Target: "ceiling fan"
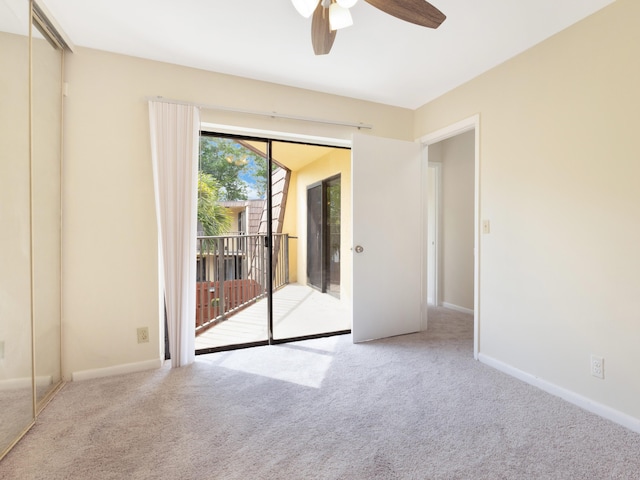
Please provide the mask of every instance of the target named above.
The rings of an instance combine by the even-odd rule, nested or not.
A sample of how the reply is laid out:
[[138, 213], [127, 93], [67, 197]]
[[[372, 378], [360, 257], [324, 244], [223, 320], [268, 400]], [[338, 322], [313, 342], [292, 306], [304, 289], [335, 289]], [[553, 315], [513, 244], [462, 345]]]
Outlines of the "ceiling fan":
[[[311, 35], [313, 48], [316, 55], [322, 55], [330, 53], [338, 29], [347, 27], [353, 24], [352, 16], [349, 10], [358, 0], [292, 0], [293, 5], [302, 16], [308, 18], [313, 14]], [[369, 4], [388, 14], [405, 21], [429, 28], [438, 28], [447, 17], [435, 7], [424, 0], [364, 0]]]

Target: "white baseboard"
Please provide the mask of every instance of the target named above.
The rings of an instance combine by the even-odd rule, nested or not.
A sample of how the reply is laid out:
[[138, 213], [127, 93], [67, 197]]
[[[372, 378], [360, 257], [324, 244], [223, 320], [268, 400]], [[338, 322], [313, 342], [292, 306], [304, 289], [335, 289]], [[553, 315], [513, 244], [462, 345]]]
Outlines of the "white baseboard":
[[[17, 390], [17, 389], [28, 388], [32, 388], [32, 381], [31, 377], [23, 377], [19, 378], [16, 378], [0, 380], [0, 391]], [[43, 375], [36, 377], [36, 385], [40, 387], [44, 387], [52, 383], [52, 376]]]
[[451, 303], [443, 302], [442, 305], [445, 309], [446, 308], [460, 312], [469, 314], [474, 315], [474, 310], [452, 304]]
[[78, 371], [72, 373], [72, 381], [79, 381], [110, 376], [137, 372], [160, 368], [163, 363], [162, 359], [157, 359], [140, 362], [125, 364], [102, 368]]
[[640, 433], [640, 419], [631, 416], [607, 406], [594, 401], [588, 398], [569, 390], [563, 388], [518, 369], [481, 353], [478, 356], [478, 360], [483, 363], [540, 389], [555, 396], [559, 397], [577, 406], [627, 428], [635, 432]]
[[49, 375], [44, 375], [40, 376], [36, 376], [36, 385], [40, 387], [45, 387], [51, 385], [53, 382], [53, 376]]

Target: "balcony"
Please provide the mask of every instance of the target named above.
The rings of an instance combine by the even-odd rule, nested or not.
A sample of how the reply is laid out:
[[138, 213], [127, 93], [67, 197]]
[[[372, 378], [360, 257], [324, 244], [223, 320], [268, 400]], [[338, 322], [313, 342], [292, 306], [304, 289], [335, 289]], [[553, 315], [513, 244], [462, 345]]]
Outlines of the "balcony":
[[[214, 237], [197, 237], [197, 255], [196, 350], [263, 341], [267, 339], [267, 309], [266, 294], [268, 290], [267, 279], [267, 237], [263, 235], [244, 235], [238, 234]], [[288, 234], [274, 234], [272, 238], [274, 271], [273, 280], [273, 334], [275, 339], [281, 339], [349, 330], [351, 326], [351, 308], [350, 303], [306, 285], [289, 281], [289, 246], [290, 238]]]
[[269, 243], [267, 236], [261, 234], [249, 235], [238, 234], [212, 237], [197, 237], [196, 321], [196, 336], [222, 322], [266, 296], [269, 287], [267, 263], [269, 245], [273, 246], [272, 254], [273, 270], [272, 284], [274, 293], [289, 283], [289, 234], [273, 234]]
[[[268, 339], [267, 324], [269, 317], [266, 292], [273, 291], [271, 335], [274, 340], [349, 330], [351, 326], [351, 253], [347, 239], [348, 229], [341, 235], [343, 226], [350, 225], [351, 196], [349, 189], [341, 190], [341, 181], [350, 184], [351, 152], [346, 149], [286, 142], [220, 137], [214, 134], [202, 134], [201, 170], [212, 176], [228, 169], [228, 165], [237, 170], [238, 178], [248, 186], [244, 200], [230, 198], [226, 189], [218, 204], [225, 208], [231, 218], [230, 227], [243, 233], [226, 233], [213, 237], [199, 236], [197, 240], [196, 350], [248, 343], [259, 343]], [[273, 275], [267, 279], [267, 254], [271, 248]], [[271, 208], [267, 206], [266, 176], [270, 177]], [[258, 168], [269, 155], [272, 162], [271, 170]], [[274, 235], [268, 238], [265, 233], [270, 222]]]

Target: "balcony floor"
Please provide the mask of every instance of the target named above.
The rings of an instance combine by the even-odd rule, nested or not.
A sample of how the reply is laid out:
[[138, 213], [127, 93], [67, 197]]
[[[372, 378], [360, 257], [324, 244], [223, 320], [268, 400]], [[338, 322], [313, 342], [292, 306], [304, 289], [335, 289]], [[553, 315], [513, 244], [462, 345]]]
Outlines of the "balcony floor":
[[[274, 293], [274, 339], [282, 339], [350, 329], [352, 316], [351, 303], [320, 292], [305, 285], [290, 284]], [[225, 321], [196, 336], [195, 343], [196, 350], [267, 340], [267, 303], [265, 298], [255, 304], [237, 313]]]

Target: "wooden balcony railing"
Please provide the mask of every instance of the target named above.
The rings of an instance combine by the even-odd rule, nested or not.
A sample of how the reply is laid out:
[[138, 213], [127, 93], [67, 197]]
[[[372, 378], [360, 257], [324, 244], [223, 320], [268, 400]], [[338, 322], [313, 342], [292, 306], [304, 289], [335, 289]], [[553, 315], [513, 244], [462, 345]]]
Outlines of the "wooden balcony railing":
[[[268, 284], [267, 254], [269, 246], [268, 237], [264, 235], [228, 235], [211, 237], [197, 237], [196, 322], [196, 335], [225, 320], [240, 310], [247, 307], [266, 295]], [[288, 256], [289, 234], [273, 234], [271, 244], [273, 248], [272, 261], [273, 265], [272, 278], [274, 291], [289, 283], [289, 263]]]

